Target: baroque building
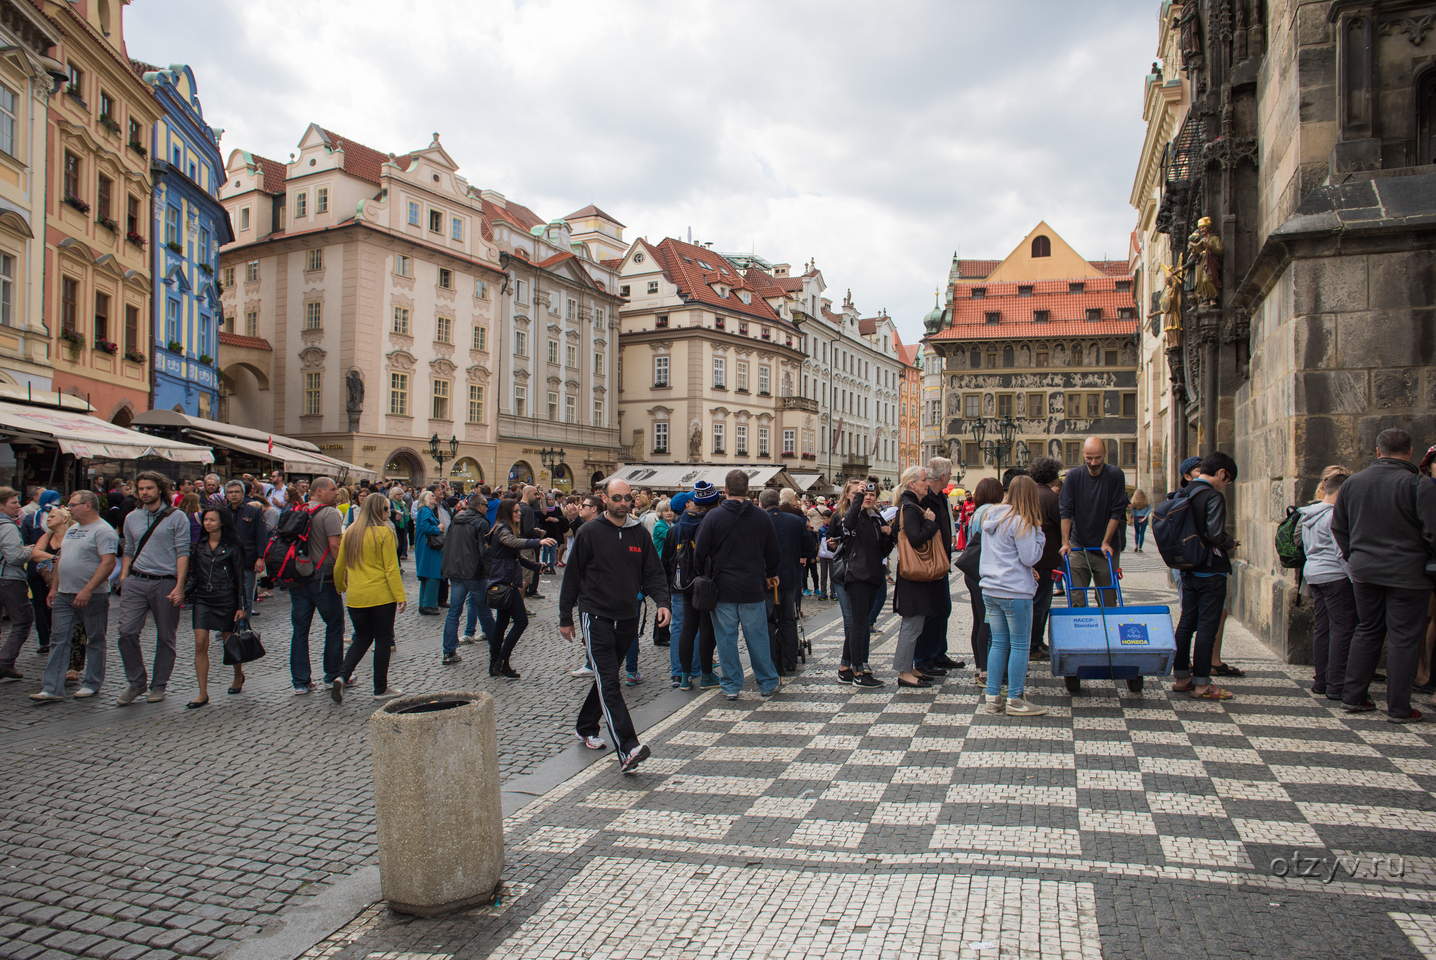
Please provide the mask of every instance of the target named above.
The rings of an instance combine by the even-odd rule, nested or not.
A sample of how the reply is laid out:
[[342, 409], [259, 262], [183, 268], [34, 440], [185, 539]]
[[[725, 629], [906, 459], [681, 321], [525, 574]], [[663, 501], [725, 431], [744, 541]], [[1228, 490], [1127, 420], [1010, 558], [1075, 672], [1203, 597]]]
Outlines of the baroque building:
[[51, 335], [54, 389], [89, 399], [96, 415], [123, 425], [150, 406], [151, 376], [149, 351], [153, 264], [145, 248], [154, 241], [148, 226], [153, 183], [149, 154], [150, 134], [162, 111], [153, 89], [136, 74], [124, 46], [122, 0], [94, 0], [82, 6], [60, 0], [44, 0], [41, 7], [62, 35], [52, 55], [63, 65], [64, 78], [47, 111], [47, 171], [44, 290]]
[[[1105, 439], [1109, 461], [1129, 470], [1136, 465], [1136, 381], [1138, 320], [1126, 261], [1086, 261], [1043, 221], [1002, 262], [953, 260], [946, 309], [936, 309], [925, 318], [926, 343], [940, 360], [943, 379], [943, 442], [953, 460], [964, 464], [966, 486], [1042, 455], [1054, 456], [1070, 467], [1081, 464], [1081, 442], [1090, 435]], [[1010, 432], [1010, 443], [1001, 442], [1004, 422]]]
[[466, 487], [492, 479], [497, 461], [494, 412], [496, 302], [506, 278], [478, 190], [468, 184], [435, 135], [429, 146], [400, 155], [387, 155], [311, 123], [287, 164], [238, 150], [230, 153], [222, 202], [234, 226], [235, 240], [219, 252], [227, 329], [218, 346], [228, 422], [260, 425], [314, 442], [324, 453], [378, 474], [422, 483], [436, 479], [428, 441], [437, 436], [445, 451], [444, 474]]
[[47, 130], [47, 108], [58, 82], [50, 71], [61, 72], [63, 66], [47, 53], [59, 42], [59, 30], [30, 3], [10, 0], [0, 5], [0, 86], [0, 382], [23, 390], [48, 391], [52, 389], [51, 338], [43, 308], [46, 144], [41, 132]]
[[219, 194], [226, 175], [218, 144], [219, 134], [205, 122], [192, 69], [180, 63], [164, 69], [135, 61], [134, 69], [153, 87], [164, 114], [152, 129], [151, 152], [155, 183], [152, 210], [152, 271], [156, 281], [153, 302], [153, 408], [173, 410], [203, 419], [216, 418], [219, 405], [219, 379], [215, 364], [223, 318], [217, 266], [219, 247], [234, 240]]
[[1372, 459], [1377, 433], [1394, 425], [1409, 430], [1419, 448], [1436, 441], [1436, 253], [1436, 67], [1432, 59], [1436, 3], [1411, 0], [1190, 0], [1161, 4], [1157, 48], [1164, 110], [1148, 109], [1147, 175], [1134, 191], [1140, 239], [1162, 271], [1145, 270], [1145, 307], [1161, 314], [1158, 346], [1167, 365], [1166, 475], [1181, 456], [1221, 449], [1235, 455], [1241, 475], [1226, 493], [1239, 550], [1228, 600], [1229, 611], [1294, 663], [1310, 658], [1310, 605], [1296, 603], [1295, 583], [1274, 556], [1274, 532], [1288, 505], [1309, 501], [1325, 466], [1339, 463], [1358, 470]]
[[921, 362], [918, 357], [918, 346], [905, 346], [894, 329], [893, 339], [901, 363], [898, 406], [898, 436], [899, 452], [897, 470], [899, 475], [910, 466], [926, 464], [928, 458], [921, 457], [921, 431], [922, 377]]

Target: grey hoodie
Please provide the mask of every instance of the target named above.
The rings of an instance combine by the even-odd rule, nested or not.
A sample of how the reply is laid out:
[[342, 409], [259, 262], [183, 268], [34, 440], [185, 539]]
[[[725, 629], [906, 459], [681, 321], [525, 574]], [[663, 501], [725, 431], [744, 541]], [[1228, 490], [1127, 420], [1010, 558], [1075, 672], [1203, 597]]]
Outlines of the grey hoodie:
[[1037, 589], [1032, 570], [1042, 557], [1045, 544], [1045, 536], [1040, 528], [1030, 529], [1015, 515], [1007, 522], [1013, 510], [1009, 505], [993, 505], [981, 519], [980, 585], [982, 594], [1002, 598], [1033, 598]]
[[1306, 557], [1303, 573], [1304, 580], [1309, 583], [1322, 584], [1350, 578], [1348, 564], [1341, 555], [1331, 530], [1332, 516], [1334, 505], [1319, 501], [1300, 508], [1301, 519], [1300, 526], [1303, 547]]

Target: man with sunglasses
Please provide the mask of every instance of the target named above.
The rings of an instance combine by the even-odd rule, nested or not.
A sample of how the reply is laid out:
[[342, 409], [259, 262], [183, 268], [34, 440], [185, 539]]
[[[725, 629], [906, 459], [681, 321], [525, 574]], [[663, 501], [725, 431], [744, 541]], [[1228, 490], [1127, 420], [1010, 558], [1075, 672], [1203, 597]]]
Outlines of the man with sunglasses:
[[99, 691], [105, 677], [106, 643], [110, 588], [108, 579], [116, 564], [119, 540], [117, 532], [99, 517], [99, 499], [92, 491], [78, 489], [68, 497], [66, 505], [74, 524], [66, 531], [47, 602], [52, 611], [50, 653], [42, 682], [42, 690], [29, 696], [36, 704], [65, 700], [64, 683], [69, 663], [73, 630], [77, 620], [83, 620], [87, 639], [85, 673], [76, 698], [94, 697]]
[[653, 598], [658, 607], [655, 624], [662, 627], [670, 622], [669, 591], [664, 570], [651, 537], [640, 525], [627, 523], [634, 499], [627, 482], [611, 480], [603, 497], [605, 512], [581, 527], [575, 535], [559, 596], [560, 631], [566, 640], [575, 640], [574, 605], [578, 604], [579, 628], [596, 676], [577, 718], [575, 735], [589, 749], [602, 749], [606, 744], [598, 737], [600, 718], [605, 718], [616, 746], [623, 773], [630, 773], [651, 754], [648, 746], [640, 743], [624, 701], [619, 672], [620, 664], [637, 638], [639, 593]]

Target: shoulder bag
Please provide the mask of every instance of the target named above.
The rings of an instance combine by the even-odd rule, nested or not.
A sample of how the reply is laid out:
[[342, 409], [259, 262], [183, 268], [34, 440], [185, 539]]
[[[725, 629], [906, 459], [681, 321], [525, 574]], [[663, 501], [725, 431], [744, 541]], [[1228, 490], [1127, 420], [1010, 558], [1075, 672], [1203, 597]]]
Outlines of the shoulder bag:
[[729, 534], [718, 554], [709, 558], [704, 573], [693, 577], [691, 598], [688, 602], [693, 608], [701, 612], [710, 612], [716, 609], [718, 603], [716, 582], [714, 578], [714, 570], [722, 568], [722, 561], [726, 560], [728, 548], [739, 535], [736, 526]]
[[956, 566], [966, 575], [976, 578], [980, 577], [981, 532], [981, 520], [985, 513], [986, 504], [975, 511], [969, 524], [970, 529], [966, 546], [956, 561]]
[[514, 596], [514, 586], [506, 582], [494, 582], [489, 584], [485, 592], [485, 603], [489, 608], [499, 610], [506, 610], [511, 607]]
[[902, 578], [914, 582], [932, 582], [943, 578], [949, 572], [949, 562], [945, 551], [939, 551], [936, 546], [941, 543], [941, 535], [939, 531], [919, 548], [913, 547], [908, 538], [902, 520], [902, 511], [897, 515], [898, 527], [898, 550], [899, 554], [898, 573]]
[[223, 664], [233, 666], [251, 662], [265, 656], [266, 652], [262, 645], [260, 634], [254, 630], [247, 616], [246, 617], [238, 623], [236, 630], [225, 639], [223, 646]]

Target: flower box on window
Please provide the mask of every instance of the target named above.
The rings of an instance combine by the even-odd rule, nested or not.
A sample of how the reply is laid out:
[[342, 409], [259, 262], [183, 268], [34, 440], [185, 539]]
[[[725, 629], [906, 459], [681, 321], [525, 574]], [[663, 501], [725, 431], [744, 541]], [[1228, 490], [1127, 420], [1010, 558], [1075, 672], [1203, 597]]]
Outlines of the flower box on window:
[[112, 355], [118, 352], [118, 345], [113, 341], [102, 339], [97, 339], [94, 345], [95, 349]]
[[146, 246], [147, 242], [146, 238], [138, 232], [132, 231], [126, 232], [126, 241], [142, 249]]
[[172, 340], [167, 343], [167, 349], [172, 352], [179, 353], [183, 353], [183, 345], [178, 341]]
[[112, 133], [119, 134], [121, 127], [119, 123], [107, 114], [102, 114], [99, 118], [99, 123]]
[[667, 446], [658, 446], [660, 447], [655, 447], [652, 453], [656, 455], [660, 454], [664, 455], [668, 454], [669, 451]]
[[200, 364], [205, 365], [210, 365], [214, 359], [207, 354], [201, 354], [197, 359]]
[[143, 363], [146, 358], [144, 353], [138, 350], [127, 350], [125, 353], [125, 359], [135, 363]]
[[81, 89], [77, 83], [68, 83], [65, 91], [68, 95], [73, 97], [83, 103], [84, 102], [81, 96]]
[[208, 276], [213, 276], [214, 270], [212, 266], [208, 263], [200, 262], [197, 267]]
[[798, 455], [794, 452], [790, 451], [786, 451], [781, 454], [782, 458], [788, 459], [790, 458], [794, 458]]
[[64, 202], [83, 213], [88, 213], [91, 209], [90, 204], [79, 198], [74, 196], [66, 196]]
[[96, 219], [97, 223], [105, 227], [115, 233], [119, 233], [118, 224], [111, 218], [101, 217]]
[[136, 141], [132, 141], [128, 143], [128, 147], [142, 157], [147, 157], [147, 149], [140, 143]]
[[61, 339], [70, 343], [76, 351], [86, 343], [85, 335], [77, 331], [68, 329], [62, 329], [59, 335]]
[[183, 256], [184, 252], [182, 245], [176, 242], [171, 241], [166, 243], [165, 247], [178, 255]]
[[801, 453], [801, 459], [806, 460], [816, 460], [816, 453]]

